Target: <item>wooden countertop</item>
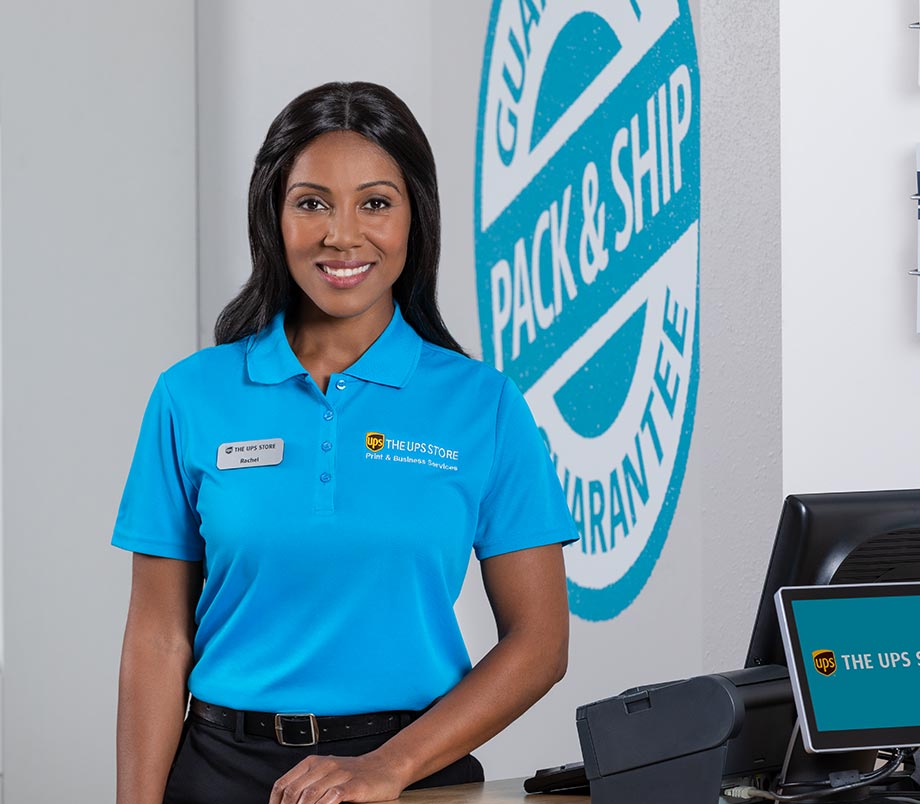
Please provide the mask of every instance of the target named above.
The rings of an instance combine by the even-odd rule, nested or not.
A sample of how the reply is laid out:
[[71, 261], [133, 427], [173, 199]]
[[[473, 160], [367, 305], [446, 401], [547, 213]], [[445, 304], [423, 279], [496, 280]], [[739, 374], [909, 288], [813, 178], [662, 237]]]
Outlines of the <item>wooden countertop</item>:
[[591, 799], [586, 795], [562, 794], [544, 794], [528, 795], [523, 789], [524, 776], [520, 778], [508, 779], [404, 792], [398, 800], [402, 804], [522, 804], [526, 801], [530, 804], [587, 804]]

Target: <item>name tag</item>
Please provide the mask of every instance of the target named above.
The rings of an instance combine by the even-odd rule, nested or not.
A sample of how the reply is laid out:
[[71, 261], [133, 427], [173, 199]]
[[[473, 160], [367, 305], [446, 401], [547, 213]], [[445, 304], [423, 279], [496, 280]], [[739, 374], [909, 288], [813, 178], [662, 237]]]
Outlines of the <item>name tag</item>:
[[280, 438], [271, 439], [224, 443], [219, 446], [217, 454], [217, 469], [224, 470], [278, 465], [282, 462], [284, 447], [284, 441]]

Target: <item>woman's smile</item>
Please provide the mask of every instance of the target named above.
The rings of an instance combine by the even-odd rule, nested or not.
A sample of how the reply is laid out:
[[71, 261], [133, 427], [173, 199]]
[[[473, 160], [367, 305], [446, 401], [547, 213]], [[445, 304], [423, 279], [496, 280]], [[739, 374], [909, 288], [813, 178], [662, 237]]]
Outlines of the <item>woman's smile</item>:
[[332, 260], [317, 262], [317, 266], [322, 272], [330, 283], [337, 287], [353, 287], [361, 282], [372, 268], [375, 263], [358, 260], [352, 261]]

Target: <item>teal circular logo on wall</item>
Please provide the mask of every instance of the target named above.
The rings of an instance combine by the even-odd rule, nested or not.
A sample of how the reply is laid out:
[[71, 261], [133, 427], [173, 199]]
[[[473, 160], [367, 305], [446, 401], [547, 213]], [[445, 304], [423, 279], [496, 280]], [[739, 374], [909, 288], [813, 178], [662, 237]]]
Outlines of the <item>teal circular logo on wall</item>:
[[515, 380], [524, 393], [545, 438], [581, 539], [565, 549], [571, 612], [587, 620], [610, 620], [629, 606], [644, 587], [666, 541], [684, 477], [698, 388], [699, 184], [699, 81], [695, 44], [687, 0], [493, 0], [480, 91], [475, 199], [477, 291], [484, 357]]

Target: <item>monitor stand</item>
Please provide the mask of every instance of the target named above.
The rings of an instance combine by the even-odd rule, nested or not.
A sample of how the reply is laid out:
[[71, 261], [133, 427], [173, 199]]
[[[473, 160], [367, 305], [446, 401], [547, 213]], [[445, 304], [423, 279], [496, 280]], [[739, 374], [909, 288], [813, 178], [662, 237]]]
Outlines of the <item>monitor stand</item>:
[[[797, 721], [788, 746], [780, 779], [782, 785], [796, 784], [781, 791], [789, 795], [827, 790], [827, 786], [801, 786], [802, 782], [818, 781], [827, 779], [830, 773], [857, 770], [861, 773], [869, 773], [875, 769], [877, 750], [873, 749], [836, 753], [809, 753], [805, 751], [799, 723]], [[867, 786], [835, 794], [822, 795], [820, 800], [837, 804], [841, 802], [863, 802], [870, 799], [870, 787]]]

